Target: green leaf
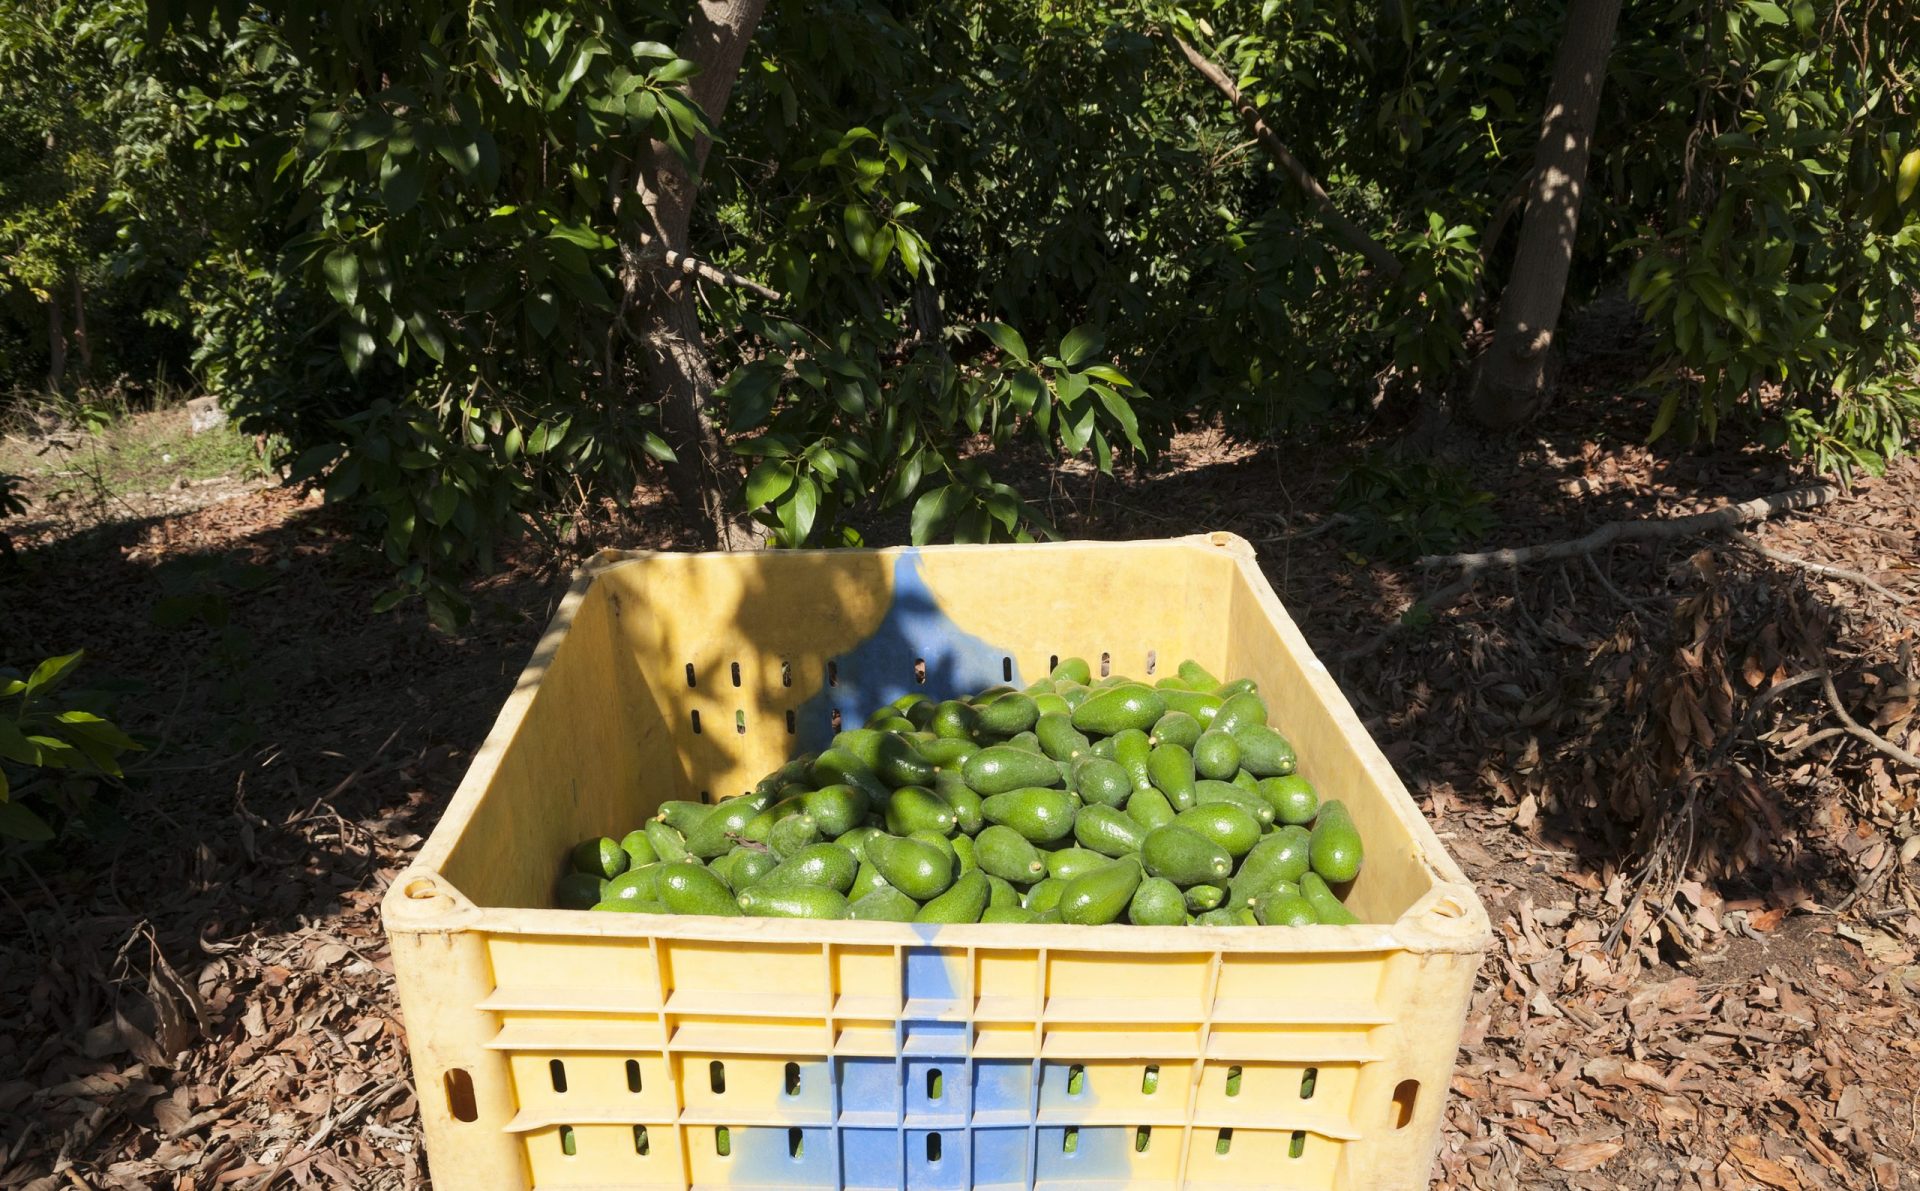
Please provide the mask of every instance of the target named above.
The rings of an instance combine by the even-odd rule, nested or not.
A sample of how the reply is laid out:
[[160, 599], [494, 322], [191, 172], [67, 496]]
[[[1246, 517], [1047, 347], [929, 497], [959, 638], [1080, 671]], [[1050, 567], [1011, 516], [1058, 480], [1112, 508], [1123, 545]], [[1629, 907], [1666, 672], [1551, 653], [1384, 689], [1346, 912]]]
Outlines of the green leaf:
[[699, 65], [692, 61], [676, 57], [653, 70], [651, 77], [658, 84], [672, 84], [692, 77], [699, 73]]
[[850, 204], [843, 211], [843, 225], [849, 250], [859, 260], [870, 263], [877, 229], [877, 225], [870, 211], [858, 204]]
[[54, 831], [42, 818], [18, 802], [0, 802], [0, 836], [28, 842], [43, 842], [54, 838]]
[[1763, 24], [1784, 26], [1790, 23], [1789, 18], [1785, 12], [1779, 5], [1768, 0], [1748, 0], [1746, 7]]
[[118, 751], [144, 751], [143, 747], [136, 742], [115, 725], [96, 714], [80, 710], [69, 710], [60, 714], [57, 718], [59, 722], [67, 726], [71, 733], [85, 736]]
[[772, 368], [749, 365], [737, 370], [722, 387], [718, 394], [727, 404], [729, 429], [737, 433], [762, 425], [771, 411], [777, 394], [780, 377], [778, 371]]
[[40, 754], [37, 746], [21, 733], [13, 721], [0, 716], [0, 758], [31, 766], [39, 765]]
[[1039, 377], [1029, 372], [1019, 372], [1010, 377], [1008, 381], [1008, 390], [1014, 406], [1023, 413], [1031, 413], [1044, 392], [1045, 388]]
[[428, 508], [429, 518], [435, 526], [445, 525], [452, 517], [460, 502], [462, 493], [452, 485], [442, 484], [431, 492], [428, 499]]
[[882, 508], [890, 507], [911, 496], [918, 486], [924, 474], [925, 452], [915, 451], [904, 459], [882, 493], [879, 503]]
[[353, 307], [357, 299], [360, 269], [358, 258], [352, 248], [343, 246], [330, 251], [323, 261], [323, 270], [329, 292], [342, 307]]
[[397, 157], [390, 152], [384, 159], [381, 169], [379, 186], [382, 202], [395, 214], [405, 214], [417, 204], [424, 186], [424, 169], [418, 155], [410, 152]]
[[404, 588], [396, 588], [383, 593], [372, 602], [372, 611], [378, 614], [383, 614], [392, 610], [409, 597], [412, 593]]
[[927, 543], [949, 522], [970, 497], [970, 490], [961, 484], [950, 484], [930, 490], [916, 501], [910, 517], [910, 534], [912, 543], [918, 545]]
[[1673, 424], [1679, 408], [1680, 394], [1678, 390], [1669, 392], [1664, 399], [1654, 421], [1647, 439], [1647, 443], [1653, 443], [1666, 434]]
[[363, 370], [367, 362], [378, 350], [378, 343], [370, 329], [358, 320], [343, 324], [341, 335], [341, 349], [350, 373], [357, 375]]
[[69, 654], [45, 659], [35, 668], [26, 681], [25, 695], [29, 700], [35, 695], [51, 689], [65, 679], [84, 656], [84, 651], [77, 651]]
[[817, 515], [820, 497], [819, 485], [810, 477], [802, 477], [797, 483], [787, 507], [791, 511], [782, 518], [788, 524], [795, 546], [804, 544], [811, 532]]
[[796, 478], [794, 472], [783, 463], [772, 460], [764, 460], [753, 468], [749, 474], [744, 487], [744, 496], [747, 508], [753, 509], [772, 504], [792, 487]]
[[677, 461], [677, 456], [669, 444], [657, 434], [651, 431], [644, 431], [642, 437], [641, 445], [644, 452], [661, 463], [672, 463]]
[[1012, 327], [996, 322], [983, 322], [977, 328], [998, 348], [1024, 365], [1030, 362], [1028, 350], [1023, 338]]
[[337, 443], [323, 443], [307, 449], [297, 456], [290, 468], [290, 479], [310, 479], [316, 477], [340, 456], [342, 449]]
[[1137, 417], [1127, 401], [1116, 391], [1104, 384], [1096, 384], [1092, 387], [1106, 410], [1122, 428], [1130, 445], [1138, 452], [1144, 453], [1144, 447], [1139, 437]]
[[1075, 368], [1093, 358], [1104, 347], [1104, 336], [1098, 329], [1090, 325], [1082, 325], [1071, 330], [1062, 340], [1060, 346], [1060, 357], [1067, 367]]
[[557, 325], [559, 312], [556, 295], [551, 291], [543, 288], [527, 298], [524, 308], [525, 319], [540, 338], [548, 338]]
[[1077, 454], [1086, 448], [1094, 430], [1096, 408], [1089, 404], [1078, 417], [1070, 420], [1066, 410], [1062, 409], [1059, 427], [1059, 433], [1063, 443], [1070, 454]]

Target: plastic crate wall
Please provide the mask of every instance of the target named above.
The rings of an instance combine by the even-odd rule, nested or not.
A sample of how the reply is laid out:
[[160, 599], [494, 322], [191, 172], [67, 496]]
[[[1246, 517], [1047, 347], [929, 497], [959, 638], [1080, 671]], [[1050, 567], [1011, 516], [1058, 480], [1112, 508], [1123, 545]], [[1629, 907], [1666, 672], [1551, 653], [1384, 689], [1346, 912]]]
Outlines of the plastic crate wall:
[[[1216, 535], [1167, 542], [696, 556], [602, 556], [576, 583], [420, 861], [397, 880], [386, 907], [435, 1180], [441, 1187], [1183, 1187], [1368, 1188], [1424, 1186], [1487, 920], [1479, 904], [1282, 610], [1239, 539]], [[559, 855], [580, 836], [623, 833], [665, 798], [737, 794], [784, 758], [909, 689], [940, 697], [1040, 672], [1071, 653], [1141, 678], [1191, 655], [1219, 672], [1258, 678], [1310, 781], [1349, 801], [1370, 853], [1348, 902], [1373, 925], [1298, 929], [948, 926], [615, 916], [544, 910]]]

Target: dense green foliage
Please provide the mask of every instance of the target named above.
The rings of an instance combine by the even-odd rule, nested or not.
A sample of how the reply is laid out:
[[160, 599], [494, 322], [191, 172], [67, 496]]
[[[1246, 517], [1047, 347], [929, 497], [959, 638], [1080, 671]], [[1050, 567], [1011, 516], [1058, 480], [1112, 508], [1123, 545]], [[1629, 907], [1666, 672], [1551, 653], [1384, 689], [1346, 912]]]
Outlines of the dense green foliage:
[[75, 653], [43, 660], [27, 673], [0, 667], [0, 837], [42, 842], [55, 836], [54, 823], [89, 813], [101, 779], [121, 777], [120, 756], [142, 747], [99, 713], [103, 699], [97, 694], [60, 690], [83, 657]]
[[[980, 540], [1045, 530], [982, 450], [1021, 439], [1098, 462], [1152, 451], [1184, 418], [1216, 416], [1252, 435], [1337, 427], [1384, 389], [1436, 401], [1465, 374], [1468, 330], [1500, 297], [1564, 8], [1362, 0], [1199, 0], [1195, 3], [829, 1], [768, 8], [721, 119], [689, 235], [697, 256], [780, 292], [701, 284], [700, 325], [720, 385], [711, 413], [740, 459], [737, 500], [782, 544], [844, 541], [857, 512], [910, 502], [913, 536]], [[635, 195], [653, 139], [685, 159], [712, 125], [682, 90], [697, 67], [677, 55], [686, 5], [303, 3], [235, 18], [122, 0], [0, 7], [0, 385], [36, 386], [48, 367], [47, 302], [87, 293], [97, 372], [183, 368], [369, 521], [402, 577], [388, 602], [422, 591], [443, 619], [461, 615], [449, 583], [512, 534], [632, 491], [636, 479], [672, 457], [635, 333], [637, 278], [658, 267], [647, 206]], [[1611, 61], [1573, 269], [1575, 301], [1628, 281], [1661, 350], [1645, 391], [1651, 433], [1766, 435], [1827, 468], [1875, 467], [1904, 446], [1917, 409], [1914, 286], [1920, 263], [1920, 116], [1899, 71], [1920, 50], [1920, 15], [1902, 1], [1868, 11], [1805, 0], [1632, 0]], [[1400, 261], [1397, 277], [1366, 266], [1168, 42], [1176, 33], [1222, 64], [1347, 216]]]

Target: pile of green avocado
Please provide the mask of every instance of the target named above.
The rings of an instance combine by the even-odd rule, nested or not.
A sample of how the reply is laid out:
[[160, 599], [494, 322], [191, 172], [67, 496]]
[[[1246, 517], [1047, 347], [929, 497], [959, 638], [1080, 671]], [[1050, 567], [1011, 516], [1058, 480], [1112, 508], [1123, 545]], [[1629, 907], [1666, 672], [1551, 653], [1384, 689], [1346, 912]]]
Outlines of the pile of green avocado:
[[913, 693], [877, 710], [863, 727], [840, 731], [822, 753], [800, 756], [764, 778], [751, 793], [712, 804], [673, 800], [625, 839], [592, 838], [575, 847], [557, 893], [562, 907], [600, 911], [948, 923], [1035, 923], [1243, 926], [1356, 922], [1330, 887], [1353, 881], [1362, 864], [1362, 842], [1343, 802], [1322, 799], [1297, 773], [1294, 749], [1268, 721], [1268, 709], [1252, 679], [1222, 683], [1191, 660], [1152, 686], [1116, 676], [1093, 680], [1087, 661], [1070, 657], [1024, 692], [998, 686], [967, 698], [935, 702]]

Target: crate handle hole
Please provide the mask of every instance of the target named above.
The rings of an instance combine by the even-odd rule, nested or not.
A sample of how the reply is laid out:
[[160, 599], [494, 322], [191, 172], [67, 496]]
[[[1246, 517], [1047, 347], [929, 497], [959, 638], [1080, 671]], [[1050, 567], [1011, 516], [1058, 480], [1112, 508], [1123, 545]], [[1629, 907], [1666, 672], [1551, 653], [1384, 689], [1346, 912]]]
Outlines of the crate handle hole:
[[788, 1132], [788, 1150], [791, 1158], [798, 1160], [803, 1157], [804, 1149], [804, 1134], [802, 1129], [797, 1127], [789, 1127]]
[[475, 1122], [478, 1117], [477, 1104], [471, 1074], [464, 1068], [450, 1068], [444, 1073], [443, 1082], [450, 1115], [456, 1120], [465, 1123]]
[[636, 1155], [645, 1157], [650, 1154], [650, 1141], [646, 1125], [634, 1125], [633, 1130], [634, 1145]]
[[718, 1156], [723, 1157], [730, 1157], [730, 1132], [727, 1126], [717, 1126], [714, 1131], [715, 1149]]
[[744, 735], [746, 732], [746, 717], [743, 709], [736, 709], [735, 724], [737, 734]]
[[926, 1137], [925, 1146], [926, 1160], [929, 1165], [939, 1165], [943, 1155], [943, 1143], [941, 1135], [936, 1132], [931, 1132]]
[[924, 658], [916, 657], [913, 664], [913, 669], [916, 684], [923, 685], [927, 682], [927, 666]]
[[1158, 1065], [1149, 1065], [1144, 1068], [1141, 1089], [1143, 1094], [1151, 1095], [1157, 1091], [1160, 1069]]
[[687, 686], [691, 689], [696, 687], [696, 675], [694, 663], [688, 662], [685, 666], [685, 675]]
[[787, 1062], [784, 1071], [785, 1080], [784, 1085], [785, 1093], [789, 1096], [797, 1096], [801, 1089], [801, 1070], [798, 1062]]
[[560, 1125], [558, 1133], [561, 1151], [569, 1157], [577, 1155], [577, 1144], [574, 1129], [569, 1125]]
[[1466, 906], [1458, 899], [1450, 894], [1436, 900], [1429, 912], [1441, 918], [1454, 919], [1464, 918], [1467, 913]]
[[739, 688], [742, 684], [742, 679], [740, 665], [736, 660], [730, 664], [730, 675], [732, 684], [735, 688]]
[[1392, 1102], [1392, 1117], [1394, 1128], [1403, 1130], [1411, 1123], [1420, 1087], [1419, 1081], [1415, 1079], [1407, 1079], [1400, 1082], [1395, 1089]]
[[1059, 655], [1055, 654], [1049, 655], [1048, 668], [1050, 674], [1058, 667], [1059, 661]]
[[788, 709], [785, 714], [785, 720], [786, 730], [789, 735], [794, 735], [796, 731], [796, 718], [795, 713], [792, 709]]
[[639, 1094], [643, 1089], [641, 1067], [637, 1060], [629, 1059], [625, 1064], [627, 1084], [631, 1093]]
[[1151, 676], [1155, 673], [1157, 665], [1157, 651], [1149, 650], [1146, 655], [1145, 663], [1146, 675]]
[[1084, 1090], [1085, 1080], [1085, 1067], [1081, 1064], [1073, 1064], [1068, 1067], [1067, 1094], [1071, 1096], [1081, 1095]]
[[1229, 1097], [1236, 1097], [1240, 1091], [1243, 1073], [1243, 1067], [1236, 1065], [1228, 1068], [1225, 1086], [1225, 1094]]
[[700, 802], [704, 804], [711, 804], [712, 800], [711, 791], [703, 790], [699, 792]]
[[836, 661], [829, 661], [827, 664], [827, 678], [829, 687], [837, 687], [838, 683], [838, 665]]
[[939, 1069], [935, 1068], [927, 1071], [926, 1084], [926, 1093], [928, 1101], [937, 1101], [941, 1099], [943, 1094], [943, 1075]]
[[1217, 1132], [1215, 1146], [1215, 1152], [1219, 1155], [1227, 1155], [1231, 1147], [1234, 1130], [1230, 1127], [1222, 1127]]
[[1138, 1126], [1135, 1131], [1134, 1148], [1137, 1153], [1146, 1153], [1150, 1147], [1152, 1127], [1144, 1126]]
[[830, 715], [830, 722], [832, 730], [836, 734], [842, 730], [842, 717], [839, 708], [832, 708]]
[[556, 1058], [549, 1061], [550, 1081], [555, 1092], [563, 1094], [567, 1091], [568, 1086], [565, 1066], [562, 1060]]
[[781, 678], [782, 686], [790, 688], [792, 684], [792, 669], [790, 660], [783, 658], [781, 662]]
[[1003, 656], [1003, 681], [1011, 682], [1013, 674], [1013, 670], [1012, 661], [1010, 656]]
[[1318, 1072], [1317, 1067], [1307, 1067], [1303, 1074], [1300, 1086], [1300, 1098], [1304, 1100], [1311, 1099], [1316, 1089]]
[[712, 1060], [709, 1066], [710, 1088], [716, 1094], [724, 1094], [726, 1087], [725, 1075], [723, 1062], [719, 1060]]
[[1079, 1137], [1079, 1128], [1075, 1126], [1069, 1126], [1062, 1132], [1062, 1154], [1073, 1154], [1077, 1153]]
[[699, 711], [697, 709], [690, 711], [691, 729], [694, 734], [701, 734], [702, 730]]
[[1302, 1130], [1294, 1130], [1291, 1135], [1288, 1153], [1290, 1158], [1297, 1159], [1303, 1157], [1306, 1140], [1306, 1132]]
[[1100, 676], [1103, 678], [1111, 676], [1111, 652], [1103, 651], [1100, 656]]

